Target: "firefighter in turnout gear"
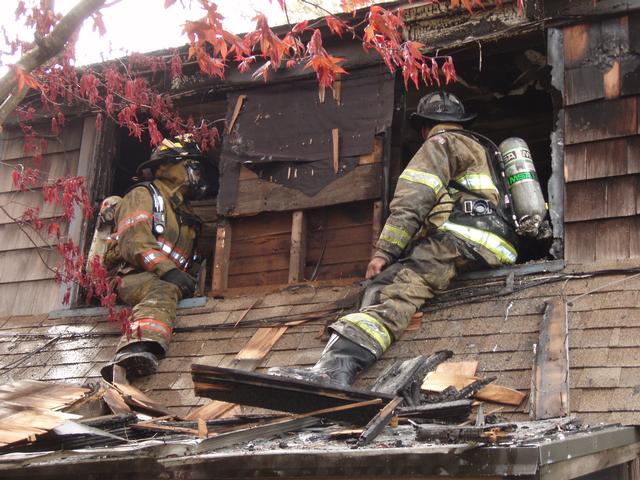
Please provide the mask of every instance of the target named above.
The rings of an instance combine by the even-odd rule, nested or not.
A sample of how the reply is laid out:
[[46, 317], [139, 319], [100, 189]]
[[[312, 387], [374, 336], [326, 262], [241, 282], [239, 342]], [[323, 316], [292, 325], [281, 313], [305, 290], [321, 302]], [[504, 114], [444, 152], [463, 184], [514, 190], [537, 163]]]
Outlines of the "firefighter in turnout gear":
[[133, 318], [130, 331], [121, 337], [114, 359], [102, 369], [101, 374], [108, 382], [112, 380], [114, 364], [124, 367], [129, 378], [154, 374], [159, 359], [165, 355], [171, 338], [177, 303], [180, 299], [193, 296], [196, 280], [187, 272], [193, 257], [199, 222], [189, 207], [188, 201], [206, 195], [207, 187], [200, 163], [203, 156], [197, 144], [187, 135], [172, 140], [166, 139], [153, 152], [149, 160], [138, 166], [138, 177], [152, 180], [135, 185], [124, 197], [116, 209], [115, 230], [111, 235], [104, 261], [106, 266], [115, 271], [120, 280], [117, 292], [121, 301], [133, 306]]
[[359, 311], [344, 316], [331, 325], [332, 335], [318, 363], [309, 369], [297, 368], [272, 369], [270, 373], [345, 386], [353, 383], [357, 375], [376, 361], [404, 331], [413, 315], [437, 292], [446, 288], [459, 272], [514, 264], [517, 258], [515, 230], [504, 213], [504, 200], [501, 195], [490, 155], [492, 150], [486, 146], [483, 137], [463, 129], [463, 125], [476, 117], [467, 113], [458, 98], [445, 92], [434, 92], [422, 98], [410, 121], [423, 135], [424, 143], [399, 177], [389, 216], [376, 245], [377, 250], [368, 266], [366, 278], [372, 280], [365, 292]]

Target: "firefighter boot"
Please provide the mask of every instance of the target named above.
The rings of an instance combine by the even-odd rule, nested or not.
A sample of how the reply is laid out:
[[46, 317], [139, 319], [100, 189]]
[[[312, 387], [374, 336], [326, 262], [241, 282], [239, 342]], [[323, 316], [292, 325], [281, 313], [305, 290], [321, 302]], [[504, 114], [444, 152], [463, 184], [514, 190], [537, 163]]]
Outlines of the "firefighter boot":
[[322, 383], [344, 387], [352, 385], [357, 375], [376, 361], [376, 357], [367, 349], [338, 334], [333, 333], [320, 358], [314, 366], [309, 368], [283, 367], [277, 367], [269, 369], [270, 374], [318, 383]]
[[127, 378], [133, 378], [147, 376], [155, 373], [158, 366], [158, 359], [150, 342], [141, 341], [129, 344], [119, 350], [116, 354], [113, 360], [106, 365], [101, 370], [101, 374], [104, 379], [109, 382], [113, 382], [113, 365], [119, 365], [125, 369]]

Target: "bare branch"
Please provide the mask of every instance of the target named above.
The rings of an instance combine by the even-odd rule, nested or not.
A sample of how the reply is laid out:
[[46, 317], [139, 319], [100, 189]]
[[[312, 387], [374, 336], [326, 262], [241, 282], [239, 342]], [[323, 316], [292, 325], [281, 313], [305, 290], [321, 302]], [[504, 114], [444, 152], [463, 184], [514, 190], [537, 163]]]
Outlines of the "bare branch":
[[[86, 19], [104, 5], [106, 0], [82, 0], [63, 17], [48, 35], [41, 38], [35, 47], [25, 54], [21, 58], [10, 71], [0, 78], [0, 102], [4, 102], [17, 85], [16, 68], [20, 68], [27, 74], [44, 64], [57, 55], [63, 50], [66, 44]], [[6, 117], [0, 117], [0, 124], [4, 123]]]

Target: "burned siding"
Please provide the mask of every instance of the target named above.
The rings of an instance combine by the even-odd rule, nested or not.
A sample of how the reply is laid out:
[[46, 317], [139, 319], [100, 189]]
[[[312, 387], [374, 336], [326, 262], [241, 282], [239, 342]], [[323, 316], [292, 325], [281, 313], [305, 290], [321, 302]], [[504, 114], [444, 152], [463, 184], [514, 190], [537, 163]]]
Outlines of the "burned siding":
[[640, 188], [640, 132], [639, 128], [640, 60], [640, 46], [637, 38], [640, 27], [640, 15], [636, 14], [570, 26], [563, 29], [565, 129], [565, 227], [566, 233], [565, 258], [571, 262], [583, 262], [607, 260], [623, 260], [640, 256]]

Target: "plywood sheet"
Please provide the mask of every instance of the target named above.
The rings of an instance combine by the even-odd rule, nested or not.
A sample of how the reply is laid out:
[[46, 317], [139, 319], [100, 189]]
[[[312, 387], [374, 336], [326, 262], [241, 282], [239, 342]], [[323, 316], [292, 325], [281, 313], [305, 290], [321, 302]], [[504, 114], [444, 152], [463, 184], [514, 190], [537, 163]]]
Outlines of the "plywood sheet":
[[238, 194], [238, 203], [230, 215], [246, 215], [264, 211], [278, 211], [295, 210], [344, 203], [361, 200], [378, 198], [381, 193], [381, 164], [358, 165], [354, 170], [335, 180], [314, 196], [309, 196], [297, 190], [266, 181], [258, 180], [239, 181]]

